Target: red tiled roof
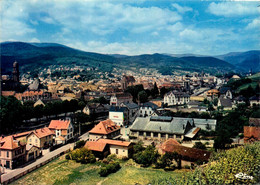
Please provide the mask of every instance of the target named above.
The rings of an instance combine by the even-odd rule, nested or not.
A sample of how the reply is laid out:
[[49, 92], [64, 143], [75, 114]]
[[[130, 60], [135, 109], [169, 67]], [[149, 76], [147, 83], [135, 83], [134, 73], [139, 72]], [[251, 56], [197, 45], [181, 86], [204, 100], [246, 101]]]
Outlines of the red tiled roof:
[[2, 91], [2, 96], [14, 96], [15, 95], [15, 91]]
[[20, 143], [21, 142], [16, 140], [12, 137], [14, 136], [7, 136], [3, 138], [0, 138], [0, 149], [5, 149], [12, 150], [20, 147], [24, 145]]
[[70, 120], [51, 120], [50, 124], [48, 128], [51, 129], [65, 129], [67, 130], [69, 126], [70, 122]]
[[256, 140], [260, 140], [260, 127], [246, 126], [244, 126], [244, 138], [247, 139], [248, 139], [252, 137], [258, 139]]
[[204, 150], [192, 148], [187, 147], [179, 145], [178, 145], [171, 143], [163, 143], [164, 147], [162, 149], [163, 152], [176, 152], [184, 158], [184, 159], [187, 158], [191, 160], [197, 160], [208, 161], [210, 156], [211, 152]]
[[32, 132], [33, 131], [28, 131], [26, 132], [19, 133], [12, 135], [15, 139], [17, 138], [26, 136]]
[[39, 138], [45, 137], [51, 135], [55, 135], [53, 133], [49, 128], [45, 127], [43, 128], [42, 128], [32, 131], [31, 134], [33, 133]]
[[84, 147], [88, 148], [90, 150], [102, 152], [104, 151], [106, 144], [106, 143], [94, 141], [87, 141]]
[[120, 129], [120, 126], [117, 126], [112, 120], [108, 119], [103, 121], [102, 121], [98, 124], [91, 130], [90, 129], [89, 133], [96, 134], [104, 134], [106, 135], [112, 132], [116, 131]]
[[96, 142], [101, 143], [105, 143], [111, 145], [124, 146], [128, 146], [132, 143], [131, 142], [116, 140], [104, 139], [100, 139]]
[[159, 147], [163, 150], [168, 148], [166, 147], [169, 145], [181, 145], [178, 141], [172, 138], [171, 138], [167, 140]]

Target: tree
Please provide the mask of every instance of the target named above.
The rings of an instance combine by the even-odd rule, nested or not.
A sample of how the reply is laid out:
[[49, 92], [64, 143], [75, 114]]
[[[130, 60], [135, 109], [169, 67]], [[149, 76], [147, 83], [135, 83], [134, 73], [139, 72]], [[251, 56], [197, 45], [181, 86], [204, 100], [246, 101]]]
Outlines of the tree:
[[153, 163], [155, 163], [159, 155], [157, 151], [154, 146], [150, 145], [141, 152], [136, 153], [133, 157], [135, 161], [139, 164], [141, 164], [145, 167], [147, 167], [151, 165]]
[[155, 81], [153, 89], [151, 90], [151, 94], [154, 99], [159, 93], [159, 91], [156, 83]]
[[138, 93], [138, 99], [140, 103], [144, 103], [148, 101], [148, 97], [145, 91], [142, 91]]
[[201, 142], [195, 142], [194, 146], [192, 148], [200, 149], [205, 150], [206, 150], [206, 148], [205, 144], [204, 144]]

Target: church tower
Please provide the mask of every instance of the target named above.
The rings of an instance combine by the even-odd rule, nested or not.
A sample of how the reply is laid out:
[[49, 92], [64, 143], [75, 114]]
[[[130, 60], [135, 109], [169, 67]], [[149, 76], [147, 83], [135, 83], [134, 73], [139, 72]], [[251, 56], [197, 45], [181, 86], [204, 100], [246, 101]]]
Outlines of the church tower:
[[16, 60], [13, 64], [13, 73], [12, 71], [13, 75], [13, 81], [15, 82], [19, 82], [19, 64]]

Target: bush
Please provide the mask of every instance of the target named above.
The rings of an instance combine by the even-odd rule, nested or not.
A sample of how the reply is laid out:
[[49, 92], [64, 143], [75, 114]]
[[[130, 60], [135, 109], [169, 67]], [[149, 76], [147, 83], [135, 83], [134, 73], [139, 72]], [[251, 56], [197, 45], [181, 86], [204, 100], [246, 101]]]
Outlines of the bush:
[[94, 163], [96, 160], [95, 156], [93, 155], [91, 151], [85, 148], [79, 148], [81, 149], [77, 149], [73, 151], [72, 150], [70, 157], [71, 155], [72, 160], [76, 160], [74, 161], [79, 162], [83, 164], [92, 163]]
[[65, 159], [70, 160], [71, 160], [70, 153], [69, 153], [65, 155]]
[[134, 153], [133, 159], [134, 159], [136, 163], [141, 164], [143, 165], [141, 166], [147, 167], [156, 162], [158, 157], [159, 157], [159, 155], [157, 151], [154, 146], [150, 145], [143, 151], [141, 151], [135, 154]]
[[112, 173], [114, 173], [118, 171], [121, 167], [119, 163], [120, 162], [112, 162], [114, 163], [110, 163], [100, 169], [98, 173], [99, 173], [100, 176], [104, 177]]

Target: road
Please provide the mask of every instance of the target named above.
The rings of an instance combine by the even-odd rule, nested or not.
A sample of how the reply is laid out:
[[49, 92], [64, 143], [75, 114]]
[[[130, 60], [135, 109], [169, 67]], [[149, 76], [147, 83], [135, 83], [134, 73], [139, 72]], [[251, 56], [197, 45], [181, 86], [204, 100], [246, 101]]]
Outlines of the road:
[[67, 144], [51, 152], [47, 153], [43, 156], [40, 158], [39, 158], [34, 162], [24, 167], [13, 169], [15, 170], [7, 170], [6, 173], [1, 176], [1, 182], [4, 182], [20, 174], [25, 172], [30, 169], [58, 155], [61, 153], [66, 151], [74, 147], [74, 143], [69, 143], [71, 144]]

